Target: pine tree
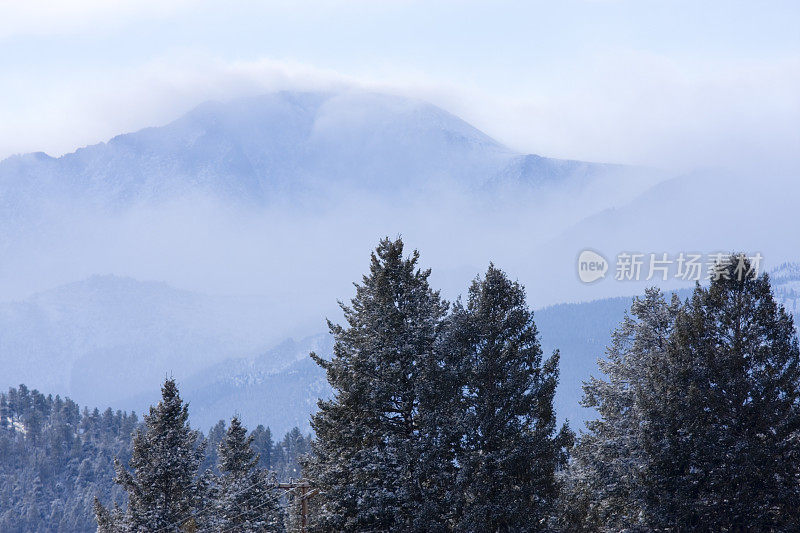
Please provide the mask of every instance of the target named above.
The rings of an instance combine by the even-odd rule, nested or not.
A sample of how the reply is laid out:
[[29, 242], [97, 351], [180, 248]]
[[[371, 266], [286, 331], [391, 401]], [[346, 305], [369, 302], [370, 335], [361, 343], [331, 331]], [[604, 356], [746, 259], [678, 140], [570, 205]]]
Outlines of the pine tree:
[[539, 531], [547, 528], [558, 493], [556, 471], [566, 462], [565, 447], [571, 444], [572, 434], [566, 425], [557, 433], [553, 399], [558, 379], [558, 351], [544, 361], [532, 315], [526, 304], [524, 289], [517, 282], [511, 282], [502, 271], [491, 264], [483, 279], [476, 279], [471, 286], [466, 307], [457, 302], [448, 327], [448, 349], [453, 350], [462, 363], [461, 418], [459, 429], [462, 444], [457, 453], [458, 470], [455, 505], [459, 515], [456, 529], [460, 531]]
[[243, 533], [258, 532], [282, 532], [284, 519], [280, 503], [280, 497], [274, 477], [265, 470], [258, 468], [259, 457], [251, 447], [254, 439], [253, 435], [247, 436], [247, 431], [241, 424], [238, 418], [234, 416], [223, 440], [220, 444], [218, 453], [219, 463], [218, 468], [221, 474], [219, 481], [219, 493], [216, 506], [219, 529], [235, 531]]
[[[566, 501], [583, 502], [570, 510], [575, 522], [588, 530], [618, 530], [623, 527], [653, 530], [788, 531], [800, 528], [800, 467], [797, 460], [800, 447], [800, 352], [792, 320], [774, 301], [767, 276], [740, 275], [740, 257], [732, 256], [718, 271], [709, 288], [697, 287], [690, 301], [682, 306], [655, 301], [654, 293], [648, 293], [649, 304], [634, 310], [639, 327], [628, 329], [627, 349], [613, 348], [604, 369], [609, 377], [586, 384], [586, 404], [597, 407], [601, 419], [589, 425], [574, 453], [571, 485]], [[602, 483], [610, 488], [592, 494]], [[750, 266], [742, 261], [745, 273]]]
[[115, 533], [120, 530], [121, 518], [118, 513], [114, 514], [117, 509], [110, 511], [103, 506], [97, 497], [94, 498], [94, 511], [97, 524], [97, 533]]
[[363, 277], [349, 306], [341, 304], [347, 327], [328, 323], [335, 340], [333, 357], [329, 362], [311, 355], [326, 370], [328, 380], [334, 390], [333, 399], [319, 402], [319, 411], [311, 420], [317, 437], [313, 445], [313, 459], [306, 465], [308, 474], [325, 497], [320, 519], [326, 531], [358, 530], [395, 531], [434, 531], [441, 526], [431, 519], [421, 520], [426, 502], [441, 500], [440, 495], [430, 494], [435, 489], [426, 478], [421, 459], [429, 429], [420, 426], [420, 399], [424, 396], [423, 389], [434, 385], [424, 373], [431, 366], [438, 329], [448, 307], [428, 284], [429, 271], [418, 270], [418, 251], [405, 259], [402, 240], [384, 239], [372, 255], [369, 275]]
[[[655, 525], [674, 524], [683, 528], [709, 528], [759, 531], [800, 529], [800, 466], [797, 462], [800, 440], [800, 352], [792, 318], [774, 301], [768, 277], [747, 275], [751, 265], [742, 257], [732, 256], [719, 267], [708, 289], [698, 288], [676, 320], [675, 340], [670, 346], [670, 363], [674, 371], [668, 405], [652, 405], [649, 412], [659, 416], [656, 431], [645, 435], [644, 448], [660, 450], [646, 469], [648, 514]], [[666, 488], [667, 494], [657, 494]]]
[[[137, 430], [133, 440], [133, 450], [130, 463], [133, 472], [129, 472], [120, 461], [116, 461], [117, 482], [127, 491], [128, 505], [124, 518], [114, 525], [118, 531], [180, 531], [185, 524], [202, 522], [205, 512], [200, 506], [205, 499], [199, 494], [198, 469], [204, 453], [199, 433], [191, 429], [188, 423], [188, 406], [182, 400], [174, 380], [168, 379], [162, 387], [162, 399], [144, 418], [144, 428]], [[100, 512], [97, 518], [111, 516]]]
[[274, 444], [270, 428], [259, 424], [253, 432], [253, 447], [258, 450], [260, 467], [269, 470], [273, 470], [273, 464]]
[[4, 429], [8, 428], [11, 423], [11, 415], [10, 417], [11, 410], [8, 403], [7, 399], [5, 395], [0, 396], [0, 429]]
[[205, 439], [205, 446], [206, 452], [201, 467], [202, 471], [210, 470], [218, 475], [216, 469], [218, 461], [218, 449], [220, 442], [224, 439], [226, 432], [225, 420], [219, 420], [215, 425], [211, 427]]
[[276, 447], [276, 455], [278, 458], [276, 468], [279, 472], [281, 479], [298, 479], [302, 477], [302, 468], [301, 464], [303, 457], [310, 452], [310, 436], [304, 436], [298, 427], [294, 427], [286, 434], [284, 438]]
[[[612, 342], [607, 351], [607, 358], [599, 360], [599, 367], [608, 380], [592, 378], [584, 385], [583, 406], [596, 409], [599, 419], [587, 422], [587, 430], [571, 453], [570, 467], [565, 477], [567, 485], [560, 511], [566, 529], [572, 531], [610, 531], [637, 530], [645, 528], [645, 487], [641, 474], [648, 463], [647, 452], [643, 446], [645, 436], [661, 418], [652, 409], [667, 400], [668, 394], [676, 388], [669, 383], [673, 373], [670, 367], [668, 352], [681, 302], [674, 296], [669, 304], [656, 288], [646, 290], [644, 297], [634, 299], [629, 313], [612, 336]], [[655, 416], [648, 420], [648, 412]]]

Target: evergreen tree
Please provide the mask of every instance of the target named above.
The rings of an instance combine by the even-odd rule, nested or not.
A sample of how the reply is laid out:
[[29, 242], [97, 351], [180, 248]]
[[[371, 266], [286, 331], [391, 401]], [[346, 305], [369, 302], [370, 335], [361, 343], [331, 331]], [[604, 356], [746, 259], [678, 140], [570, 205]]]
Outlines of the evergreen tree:
[[[748, 263], [734, 256], [720, 266], [709, 288], [697, 287], [690, 301], [683, 306], [649, 305], [631, 339], [633, 348], [605, 368], [608, 380], [595, 380], [587, 385], [587, 405], [597, 407], [601, 420], [589, 426], [575, 452], [571, 499], [585, 502], [572, 514], [585, 529], [619, 530], [621, 526], [651, 530], [793, 531], [800, 527], [800, 466], [797, 460], [800, 447], [800, 352], [791, 318], [774, 301], [767, 276], [740, 275], [750, 269]], [[600, 491], [595, 499], [588, 479], [597, 471], [609, 487], [621, 487], [620, 492]]]
[[120, 525], [122, 521], [122, 517], [119, 511], [118, 507], [116, 507], [110, 511], [103, 506], [97, 497], [94, 498], [94, 511], [97, 524], [97, 533], [117, 533], [120, 529]]
[[595, 408], [600, 418], [587, 423], [587, 432], [582, 435], [578, 445], [572, 450], [560, 518], [566, 529], [572, 531], [617, 531], [646, 529], [645, 510], [645, 487], [642, 473], [648, 463], [648, 454], [644, 447], [645, 435], [661, 417], [648, 420], [647, 413], [667, 399], [668, 391], [679, 390], [669, 384], [673, 374], [668, 358], [668, 347], [673, 335], [680, 304], [675, 295], [669, 304], [657, 288], [646, 290], [644, 297], [634, 299], [630, 312], [612, 335], [612, 342], [607, 351], [607, 358], [599, 360], [599, 368], [608, 379], [591, 378], [584, 386], [583, 406]]
[[274, 444], [270, 428], [259, 424], [253, 432], [253, 447], [259, 451], [259, 467], [268, 470], [274, 470], [273, 464]]
[[745, 275], [751, 266], [741, 257], [732, 256], [719, 266], [708, 289], [698, 288], [676, 321], [675, 341], [670, 345], [670, 364], [675, 370], [672, 380], [681, 380], [669, 392], [669, 403], [651, 406], [649, 411], [660, 417], [659, 430], [645, 435], [644, 448], [660, 450], [647, 469], [647, 506], [654, 525], [675, 524], [683, 528], [709, 528], [759, 531], [800, 529], [800, 465], [798, 461], [800, 430], [800, 352], [792, 318], [774, 301], [768, 277]]
[[[0, 411], [7, 423], [0, 428], [0, 531], [90, 531], [95, 529], [117, 533], [127, 531], [125, 504], [129, 498], [126, 489], [115, 483], [115, 457], [128, 464], [132, 455], [131, 445], [134, 432], [141, 425], [136, 415], [108, 409], [103, 411], [83, 409], [69, 399], [43, 394], [23, 386], [0, 394]], [[191, 497], [196, 514], [184, 524], [183, 530], [215, 531], [216, 507], [220, 492], [219, 479], [210, 470], [216, 469], [217, 446], [212, 450], [207, 447], [204, 463], [209, 469], [196, 477]], [[297, 466], [297, 454], [307, 453], [310, 437], [301, 435], [297, 438], [285, 438], [287, 464]], [[272, 444], [263, 436], [267, 429], [253, 431], [252, 449], [260, 453], [265, 445], [271, 453]], [[227, 434], [223, 423], [212, 429], [206, 442], [221, 442]], [[29, 436], [28, 422], [38, 428], [36, 440]], [[198, 437], [194, 449], [199, 453], [203, 444]]]
[[491, 264], [483, 279], [476, 279], [471, 286], [466, 307], [457, 302], [448, 325], [447, 349], [455, 351], [456, 359], [461, 361], [461, 412], [459, 430], [461, 445], [456, 457], [459, 466], [454, 503], [458, 513], [457, 530], [478, 532], [539, 531], [547, 528], [558, 493], [556, 473], [566, 462], [566, 446], [571, 445], [572, 434], [566, 425], [557, 433], [553, 399], [558, 379], [558, 352], [543, 360], [533, 316], [526, 305], [524, 289], [517, 282], [511, 282], [502, 271]]
[[286, 480], [291, 479], [298, 479], [302, 477], [302, 468], [301, 464], [303, 457], [310, 453], [310, 448], [311, 436], [304, 436], [297, 426], [295, 427], [286, 434], [284, 438], [276, 447], [276, 454], [279, 458], [277, 466], [281, 478]]
[[4, 406], [5, 425], [0, 428], [0, 531], [88, 531], [94, 527], [92, 512], [92, 496], [99, 493], [112, 502], [121, 497], [120, 490], [114, 487], [111, 479], [113, 455], [127, 456], [131, 433], [122, 436], [116, 428], [136, 418], [119, 412], [113, 415], [113, 423], [106, 431], [81, 433], [82, 422], [79, 407], [70, 400], [43, 394], [24, 386], [0, 394], [0, 405]]
[[326, 370], [328, 380], [334, 390], [333, 399], [319, 402], [319, 411], [311, 420], [317, 437], [313, 445], [313, 458], [307, 465], [308, 474], [325, 495], [320, 517], [325, 531], [357, 530], [394, 531], [434, 531], [442, 525], [430, 518], [421, 521], [427, 502], [444, 500], [427, 478], [420, 457], [427, 448], [424, 441], [433, 431], [421, 426], [420, 401], [426, 394], [423, 389], [435, 386], [425, 373], [435, 355], [437, 331], [448, 307], [428, 284], [429, 271], [418, 270], [418, 252], [405, 259], [402, 240], [383, 239], [371, 257], [370, 273], [356, 287], [356, 295], [349, 306], [341, 304], [347, 327], [328, 323], [335, 340], [333, 359], [328, 361], [312, 356]]
[[259, 456], [250, 448], [255, 436], [249, 436], [237, 417], [234, 416], [223, 440], [219, 446], [219, 463], [218, 468], [221, 474], [219, 481], [219, 489], [216, 510], [218, 520], [216, 524], [222, 530], [229, 530], [243, 533], [258, 532], [282, 532], [284, 518], [280, 503], [280, 497], [274, 477], [265, 470], [258, 468]]
[[6, 396], [2, 395], [0, 398], [0, 430], [7, 429], [11, 423], [10, 416], [10, 410]]
[[200, 468], [203, 472], [210, 470], [217, 474], [218, 454], [219, 445], [225, 437], [226, 433], [225, 420], [219, 420], [215, 425], [211, 427], [205, 439], [205, 447], [206, 453]]
[[[129, 472], [119, 460], [116, 464], [116, 481], [127, 491], [128, 505], [124, 518], [114, 525], [119, 531], [180, 531], [186, 524], [202, 522], [205, 515], [200, 503], [205, 500], [198, 492], [201, 484], [197, 478], [198, 469], [204, 453], [202, 444], [198, 445], [200, 434], [191, 429], [188, 423], [188, 405], [181, 400], [175, 381], [169, 378], [162, 387], [162, 399], [144, 418], [144, 428], [137, 430], [133, 440], [133, 448], [130, 465], [134, 472]], [[111, 514], [101, 512], [98, 516], [104, 519]]]

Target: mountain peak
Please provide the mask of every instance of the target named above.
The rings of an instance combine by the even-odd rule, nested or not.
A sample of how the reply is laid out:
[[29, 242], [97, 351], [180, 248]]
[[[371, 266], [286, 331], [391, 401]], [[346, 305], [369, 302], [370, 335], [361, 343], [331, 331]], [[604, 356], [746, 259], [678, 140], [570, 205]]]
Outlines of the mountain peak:
[[324, 199], [333, 191], [354, 189], [377, 193], [403, 194], [432, 188], [478, 190], [488, 185], [511, 181], [528, 185], [562, 181], [577, 173], [583, 175], [602, 170], [602, 166], [573, 162], [566, 164], [544, 158], [517, 154], [466, 122], [444, 110], [420, 100], [367, 92], [296, 92], [286, 91], [222, 102], [206, 102], [171, 123], [117, 136], [105, 143], [89, 146], [55, 159], [43, 154], [30, 154], [18, 160], [0, 162], [0, 182], [8, 207], [45, 201], [86, 202], [114, 209], [136, 204], [167, 201], [188, 196], [206, 195], [224, 202], [256, 205], [311, 196]]

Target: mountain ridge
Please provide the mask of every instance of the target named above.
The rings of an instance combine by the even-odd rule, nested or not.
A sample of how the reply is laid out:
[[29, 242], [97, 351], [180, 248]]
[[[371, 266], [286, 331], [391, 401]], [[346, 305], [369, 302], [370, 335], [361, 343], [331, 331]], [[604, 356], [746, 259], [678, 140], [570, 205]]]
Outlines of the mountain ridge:
[[453, 114], [423, 101], [375, 93], [358, 92], [324, 93], [286, 91], [224, 102], [205, 102], [172, 122], [114, 136], [109, 140], [84, 147], [55, 158], [41, 152], [16, 155], [0, 161], [0, 183], [7, 201], [0, 203], [7, 210], [50, 193], [114, 206], [179, 197], [193, 191], [258, 204], [289, 194], [302, 193], [346, 184], [372, 190], [398, 191], [444, 180], [449, 185], [472, 189], [509, 183], [534, 186], [575, 177], [580, 179], [622, 168], [618, 166], [546, 158], [538, 155], [516, 153]]

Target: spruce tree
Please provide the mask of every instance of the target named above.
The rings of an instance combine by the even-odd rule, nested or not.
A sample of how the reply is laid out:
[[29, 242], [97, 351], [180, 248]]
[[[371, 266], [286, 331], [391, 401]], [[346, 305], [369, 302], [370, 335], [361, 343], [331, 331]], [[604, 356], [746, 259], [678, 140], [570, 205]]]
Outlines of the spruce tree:
[[[129, 466], [134, 470], [129, 472], [120, 461], [116, 462], [116, 482], [126, 490], [128, 497], [128, 505], [124, 516], [113, 524], [117, 531], [143, 532], [148, 531], [179, 531], [189, 524], [202, 524], [205, 516], [203, 505], [205, 498], [199, 493], [201, 484], [197, 478], [198, 469], [204, 453], [199, 433], [191, 429], [188, 422], [188, 406], [182, 400], [174, 380], [170, 379], [163, 384], [161, 401], [144, 418], [144, 427], [137, 430], [133, 440], [133, 450]], [[114, 515], [98, 508], [97, 517], [105, 524]]]
[[258, 467], [259, 457], [252, 449], [253, 435], [249, 436], [237, 417], [234, 416], [223, 440], [219, 445], [218, 454], [220, 476], [216, 510], [217, 520], [215, 526], [224, 531], [230, 530], [243, 533], [268, 532], [275, 533], [282, 532], [284, 518], [280, 503], [280, 497], [274, 477], [267, 471]]
[[356, 294], [349, 306], [341, 304], [347, 326], [328, 324], [335, 339], [333, 359], [327, 361], [311, 355], [325, 369], [334, 394], [330, 400], [322, 401], [311, 422], [317, 437], [313, 444], [313, 458], [307, 465], [307, 472], [325, 497], [319, 518], [325, 531], [360, 530], [385, 531], [434, 531], [441, 527], [435, 520], [425, 509], [429, 502], [443, 501], [442, 494], [431, 493], [439, 489], [427, 479], [421, 458], [426, 446], [423, 442], [432, 431], [421, 426], [420, 403], [425, 388], [435, 386], [424, 372], [431, 366], [438, 329], [448, 307], [428, 284], [429, 271], [417, 268], [418, 252], [404, 258], [402, 240], [383, 239], [371, 257], [370, 271], [356, 287]]
[[253, 432], [253, 445], [254, 449], [258, 450], [260, 467], [269, 470], [273, 470], [273, 464], [274, 444], [270, 428], [259, 424]]
[[5, 395], [0, 396], [0, 430], [6, 429], [10, 426], [11, 422], [10, 412], [11, 412], [7, 399]]
[[674, 392], [681, 389], [670, 384], [674, 374], [669, 362], [668, 347], [674, 332], [680, 301], [674, 296], [669, 304], [657, 288], [646, 290], [644, 297], [634, 299], [630, 311], [612, 336], [612, 344], [608, 347], [606, 359], [601, 359], [597, 364], [607, 379], [591, 378], [584, 386], [583, 406], [597, 409], [598, 419], [587, 422], [587, 429], [571, 453], [570, 466], [565, 476], [566, 484], [559, 516], [565, 529], [571, 531], [617, 531], [646, 529], [647, 522], [645, 512], [646, 488], [642, 474], [648, 463], [648, 451], [644, 447], [645, 435], [665, 419], [653, 411]]
[[207, 435], [204, 440], [206, 453], [205, 454], [200, 469], [204, 472], [208, 470], [215, 474], [218, 474], [217, 468], [218, 458], [218, 450], [219, 444], [224, 438], [226, 434], [226, 426], [224, 420], [219, 420], [215, 425], [210, 428]]
[[453, 350], [456, 356], [454, 363], [461, 360], [461, 416], [452, 423], [459, 431], [461, 444], [456, 457], [459, 468], [453, 503], [458, 513], [457, 530], [478, 532], [523, 531], [541, 531], [548, 527], [558, 493], [556, 473], [566, 461], [566, 447], [571, 444], [572, 434], [566, 425], [557, 433], [553, 399], [558, 379], [558, 351], [544, 361], [532, 312], [527, 307], [523, 286], [509, 280], [502, 271], [491, 265], [482, 280], [477, 278], [471, 285], [466, 306], [457, 303], [448, 325], [447, 350]]
[[800, 441], [800, 352], [792, 318], [774, 300], [767, 274], [756, 278], [748, 274], [751, 265], [742, 257], [732, 256], [717, 268], [709, 288], [698, 288], [676, 320], [674, 342], [669, 345], [673, 387], [668, 393], [669, 403], [651, 405], [648, 418], [661, 422], [644, 439], [644, 448], [659, 450], [646, 470], [648, 515], [657, 527], [734, 529], [755, 531], [800, 530], [800, 465], [797, 461]]
[[286, 434], [281, 442], [276, 447], [276, 456], [279, 456], [277, 467], [280, 475], [281, 479], [298, 479], [302, 477], [302, 468], [301, 463], [303, 459], [310, 451], [311, 436], [304, 436], [298, 427], [294, 427]]
[[97, 533], [118, 533], [119, 531], [123, 531], [123, 515], [120, 509], [116, 503], [110, 511], [103, 506], [97, 497], [94, 498], [94, 508], [95, 518], [97, 525]]
[[[800, 353], [791, 317], [774, 301], [767, 276], [740, 275], [750, 269], [748, 263], [733, 255], [718, 271], [708, 288], [697, 286], [690, 301], [681, 306], [659, 303], [648, 293], [650, 304], [634, 310], [640, 327], [621, 329], [630, 333], [626, 350], [614, 346], [603, 368], [608, 378], [594, 380], [586, 386], [586, 405], [597, 407], [601, 419], [589, 425], [574, 453], [570, 490], [565, 497], [574, 529], [612, 530], [640, 528], [648, 530], [797, 531], [800, 500], [798, 454], [800, 450]], [[605, 483], [607, 490], [596, 490]]]

